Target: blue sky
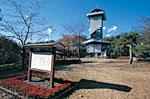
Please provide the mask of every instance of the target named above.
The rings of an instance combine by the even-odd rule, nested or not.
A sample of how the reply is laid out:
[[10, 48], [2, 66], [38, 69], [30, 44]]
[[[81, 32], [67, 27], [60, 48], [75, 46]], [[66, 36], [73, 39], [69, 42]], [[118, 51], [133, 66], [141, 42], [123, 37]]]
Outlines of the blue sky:
[[[123, 32], [133, 31], [138, 30], [139, 24], [139, 20], [143, 17], [150, 17], [150, 1], [148, 0], [44, 0], [47, 1], [46, 8], [41, 10], [41, 16], [47, 20], [48, 22], [45, 24], [53, 26], [53, 28], [48, 30], [47, 32], [52, 33], [52, 37], [53, 40], [57, 40], [61, 38], [66, 32], [63, 28], [62, 25], [64, 25], [72, 23], [81, 23], [85, 24], [86, 28], [85, 34], [86, 34], [88, 38], [90, 37], [89, 28], [88, 17], [87, 19], [86, 14], [97, 7], [98, 4], [99, 6], [99, 8], [104, 10], [106, 15], [107, 19], [108, 20], [104, 21], [103, 35], [106, 36], [113, 35], [117, 35]], [[3, 12], [5, 12], [5, 8], [4, 10], [3, 7], [1, 7]], [[51, 38], [51, 34], [50, 37], [46, 38], [44, 39], [48, 40], [50, 38]]]
[[142, 17], [150, 17], [150, 1], [148, 0], [53, 0], [49, 2], [47, 9], [44, 10], [42, 14], [48, 20], [50, 25], [54, 25], [53, 26], [55, 30], [52, 35], [52, 39], [57, 40], [64, 34], [65, 34], [65, 32], [61, 25], [64, 24], [74, 23], [81, 22], [81, 21], [87, 26], [85, 32], [89, 38], [90, 34], [88, 32], [88, 20], [86, 16], [86, 12], [87, 13], [93, 9], [96, 8], [97, 3], [101, 9], [105, 10], [106, 16], [107, 16], [107, 20], [104, 23], [104, 33], [103, 31], [104, 36], [109, 35], [116, 35], [122, 32], [131, 31], [137, 30], [139, 22], [138, 20]]

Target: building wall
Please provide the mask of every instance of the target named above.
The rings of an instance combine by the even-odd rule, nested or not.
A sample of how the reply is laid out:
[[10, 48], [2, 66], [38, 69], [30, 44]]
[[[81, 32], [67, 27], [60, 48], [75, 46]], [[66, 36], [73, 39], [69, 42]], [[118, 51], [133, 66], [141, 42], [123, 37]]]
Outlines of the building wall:
[[93, 53], [101, 53], [101, 44], [90, 44], [86, 46], [86, 51], [88, 54]]
[[91, 34], [91, 39], [102, 40], [103, 36], [102, 38], [102, 30], [100, 29], [98, 30], [94, 33]]
[[90, 32], [91, 34], [95, 32], [96, 30], [101, 29], [102, 25], [102, 16], [93, 16], [91, 17], [90, 18]]

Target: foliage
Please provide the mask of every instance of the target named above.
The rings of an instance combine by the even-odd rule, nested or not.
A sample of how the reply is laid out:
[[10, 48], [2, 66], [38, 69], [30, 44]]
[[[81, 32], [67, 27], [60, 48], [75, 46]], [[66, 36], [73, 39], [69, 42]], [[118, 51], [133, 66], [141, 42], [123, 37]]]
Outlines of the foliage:
[[[145, 17], [141, 19], [140, 22], [141, 26], [141, 30], [140, 32], [136, 32], [122, 33], [122, 34], [115, 37], [109, 37], [104, 39], [108, 40], [113, 42], [112, 43], [110, 50], [109, 48], [109, 52], [115, 54], [113, 53], [117, 53], [117, 55], [128, 55], [129, 53], [129, 48], [125, 45], [130, 44], [135, 46], [134, 51], [133, 51], [136, 56], [147, 56], [149, 55], [149, 51], [150, 37], [150, 19], [149, 17]], [[143, 42], [144, 44], [148, 44], [146, 45], [139, 45]]]
[[128, 49], [129, 48], [125, 45], [130, 44], [139, 44], [141, 37], [141, 35], [137, 32], [131, 32], [127, 33], [122, 33], [122, 34], [112, 38], [111, 37], [112, 43], [110, 50], [109, 48], [110, 52], [115, 53], [117, 53], [117, 55], [124, 55], [122, 56], [127, 55], [129, 54]]
[[113, 36], [107, 36], [109, 37], [104, 37], [104, 40], [108, 41], [112, 41], [111, 42], [115, 40], [117, 38]]
[[84, 52], [83, 54], [84, 50], [81, 45], [82, 42], [86, 40], [86, 36], [82, 35], [81, 35], [77, 38], [81, 40], [77, 41], [75, 40], [77, 40], [76, 36], [72, 35], [64, 35], [63, 38], [62, 38], [58, 41], [63, 44], [65, 46], [66, 56], [71, 57], [71, 56], [78, 57], [78, 52], [79, 54], [78, 49], [80, 46], [80, 55], [83, 56]]
[[79, 58], [80, 58], [80, 56], [83, 52], [81, 51], [85, 50], [81, 47], [81, 43], [86, 40], [86, 36], [84, 34], [85, 29], [85, 25], [79, 22], [80, 23], [74, 23], [63, 25], [62, 26], [64, 29], [66, 33], [64, 33], [68, 35], [64, 35], [63, 38], [65, 38], [70, 41], [66, 42], [65, 42], [67, 46], [68, 50], [67, 48], [68, 51], [66, 52], [72, 52], [70, 53], [66, 53], [69, 54], [73, 54], [73, 56], [75, 56]]
[[20, 53], [20, 48], [14, 41], [7, 38], [3, 36], [1, 36], [0, 39], [0, 64], [8, 64], [18, 61]]
[[136, 56], [138, 56], [145, 57], [150, 56], [150, 44], [146, 44], [148, 45], [139, 45], [135, 47], [134, 47], [133, 51]]
[[13, 65], [8, 65], [0, 67], [0, 73], [6, 72], [10, 70], [20, 69], [19, 68], [19, 66]]
[[[14, 71], [13, 75], [12, 73], [10, 73], [6, 72], [9, 74], [5, 75], [0, 75], [0, 79], [4, 79], [17, 76], [18, 75], [28, 74], [27, 73], [27, 71]], [[5, 73], [4, 71], [2, 74]]]
[[141, 32], [143, 36], [143, 43], [146, 44], [150, 44], [150, 17], [143, 17], [140, 21]]

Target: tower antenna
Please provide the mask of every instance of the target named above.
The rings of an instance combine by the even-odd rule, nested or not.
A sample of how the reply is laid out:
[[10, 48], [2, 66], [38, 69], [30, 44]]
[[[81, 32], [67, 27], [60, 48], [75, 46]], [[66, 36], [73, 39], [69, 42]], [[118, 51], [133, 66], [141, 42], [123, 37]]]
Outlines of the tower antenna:
[[96, 8], [99, 9], [99, 4], [97, 2]]
[[101, 1], [102, 0], [97, 0], [97, 3], [96, 8], [99, 9], [99, 5]]

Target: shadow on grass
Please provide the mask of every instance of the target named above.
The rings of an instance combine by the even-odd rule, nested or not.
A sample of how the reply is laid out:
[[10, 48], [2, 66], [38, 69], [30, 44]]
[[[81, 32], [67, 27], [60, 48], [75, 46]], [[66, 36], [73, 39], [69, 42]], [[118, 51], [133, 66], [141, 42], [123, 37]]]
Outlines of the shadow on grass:
[[80, 64], [89, 63], [94, 63], [94, 61], [84, 61], [82, 62], [81, 60]]
[[150, 57], [146, 58], [140, 58], [136, 59], [139, 61], [148, 62], [150, 63]]
[[78, 64], [82, 61], [75, 59], [71, 59], [73, 60], [56, 60], [55, 66], [55, 70], [65, 70], [63, 69], [67, 70], [70, 70], [72, 68], [68, 67], [72, 64]]
[[75, 91], [82, 89], [102, 89], [100, 90], [104, 89], [108, 89], [115, 90], [123, 92], [129, 92], [133, 89], [132, 88], [126, 85], [116, 84], [111, 83], [99, 82], [91, 80], [82, 79], [78, 82], [72, 82], [74, 86], [73, 87], [68, 90], [70, 91], [66, 91], [62, 96], [61, 94], [61, 98], [57, 98], [55, 99], [60, 99], [68, 97], [72, 94], [76, 92]]
[[104, 89], [108, 89], [120, 91], [125, 92], [130, 92], [132, 88], [128, 86], [124, 85], [116, 84], [101, 82], [99, 82], [91, 80], [82, 79], [78, 82], [64, 81], [65, 80], [58, 78], [60, 79], [55, 78], [54, 81], [58, 83], [65, 83], [63, 82], [67, 83], [65, 82], [71, 83], [71, 85], [69, 89], [67, 89], [58, 95], [53, 97], [56, 99], [62, 99], [66, 98], [65, 99], [75, 92], [76, 91], [82, 89], [102, 89], [100, 90]]
[[81, 79], [79, 83], [79, 89], [110, 89], [124, 92], [130, 92], [132, 88], [128, 86], [124, 85], [116, 84], [101, 82], [99, 82], [91, 80]]
[[86, 61], [82, 62], [82, 61], [77, 59], [74, 59], [70, 60], [56, 60], [56, 63], [55, 70], [65, 70], [63, 69], [68, 70], [72, 69], [70, 68], [72, 67], [68, 67], [72, 64], [80, 64], [89, 63], [93, 63], [93, 61]]

